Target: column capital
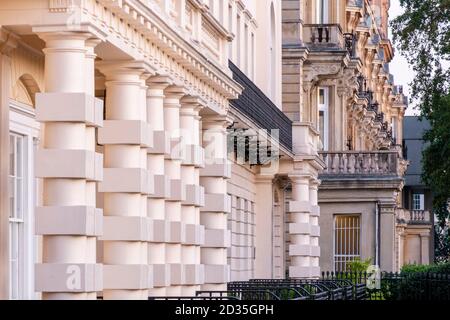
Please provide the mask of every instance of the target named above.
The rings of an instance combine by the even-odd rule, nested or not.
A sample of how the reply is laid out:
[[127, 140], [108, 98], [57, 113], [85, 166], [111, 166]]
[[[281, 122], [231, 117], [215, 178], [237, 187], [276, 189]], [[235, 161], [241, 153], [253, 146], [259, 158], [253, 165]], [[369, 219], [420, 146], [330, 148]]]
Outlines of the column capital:
[[85, 45], [87, 50], [86, 54], [86, 58], [89, 58], [95, 60], [95, 59], [97, 56], [94, 51], [95, 47], [101, 43], [102, 41], [101, 39], [95, 38], [90, 38], [86, 40]]
[[222, 129], [224, 130], [228, 128], [233, 122], [232, 118], [227, 115], [211, 115], [207, 114], [209, 115], [203, 115], [202, 117], [202, 121], [203, 129], [208, 129], [206, 130], [213, 129]]
[[188, 89], [183, 86], [173, 84], [165, 88], [164, 93], [167, 99], [177, 99], [179, 100], [188, 94]]
[[140, 85], [142, 75], [146, 74], [150, 75], [154, 74], [154, 71], [146, 62], [134, 60], [128, 61], [103, 61], [96, 63], [96, 67], [106, 76], [106, 81], [112, 80], [125, 81], [129, 80], [133, 82], [133, 80], [137, 81]]
[[316, 178], [312, 178], [314, 179], [310, 179], [310, 189], [318, 189], [322, 181]]
[[20, 38], [13, 33], [4, 29], [5, 28], [0, 28], [0, 54], [2, 54], [8, 56], [16, 49], [18, 45], [18, 41]]
[[302, 184], [309, 185], [310, 183], [311, 176], [308, 174], [296, 173], [295, 173], [287, 175], [293, 184]]
[[260, 174], [262, 173], [255, 175], [255, 183], [258, 184], [272, 184], [274, 180], [275, 176], [274, 174]]
[[188, 115], [192, 116], [196, 120], [201, 120], [200, 113], [200, 112], [206, 105], [206, 103], [201, 97], [197, 96], [191, 96], [190, 95], [183, 97], [181, 100], [181, 108], [182, 106], [181, 113], [183, 115]]
[[149, 92], [151, 90], [164, 90], [168, 87], [172, 85], [173, 85], [173, 81], [170, 76], [166, 75], [154, 75], [156, 76], [152, 76], [147, 79], [147, 84], [149, 88]]

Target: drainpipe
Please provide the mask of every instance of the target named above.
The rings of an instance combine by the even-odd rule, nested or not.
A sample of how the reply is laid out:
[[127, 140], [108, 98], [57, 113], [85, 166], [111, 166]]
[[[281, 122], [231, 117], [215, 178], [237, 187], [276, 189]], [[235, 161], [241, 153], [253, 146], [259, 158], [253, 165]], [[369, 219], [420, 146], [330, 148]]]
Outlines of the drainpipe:
[[375, 215], [375, 264], [378, 268], [380, 265], [380, 209], [379, 211], [380, 202], [378, 201], [376, 202]]

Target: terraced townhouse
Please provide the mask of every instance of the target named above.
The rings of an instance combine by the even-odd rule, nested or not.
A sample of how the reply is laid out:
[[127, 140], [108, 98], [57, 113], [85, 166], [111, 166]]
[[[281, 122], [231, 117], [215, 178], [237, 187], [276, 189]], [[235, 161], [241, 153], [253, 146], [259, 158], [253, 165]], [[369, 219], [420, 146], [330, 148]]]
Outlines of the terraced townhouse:
[[431, 252], [429, 213], [402, 209], [403, 178], [407, 163], [402, 154], [402, 126], [407, 100], [388, 69], [394, 53], [387, 31], [389, 1], [383, 0], [13, 0], [3, 0], [0, 4], [0, 299], [144, 299], [169, 296], [194, 296], [197, 290], [225, 290], [227, 282], [257, 278], [318, 278], [322, 271], [345, 271], [349, 260], [372, 257], [382, 270], [393, 271], [419, 255], [425, 264]]

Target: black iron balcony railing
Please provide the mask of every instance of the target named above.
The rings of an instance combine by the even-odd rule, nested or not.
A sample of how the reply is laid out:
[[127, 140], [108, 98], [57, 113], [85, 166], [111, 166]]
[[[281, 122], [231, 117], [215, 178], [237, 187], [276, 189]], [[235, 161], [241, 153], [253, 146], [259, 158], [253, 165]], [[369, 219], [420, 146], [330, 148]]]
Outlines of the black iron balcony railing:
[[356, 36], [352, 33], [344, 33], [345, 47], [350, 57], [352, 58], [356, 57]]
[[233, 79], [245, 88], [239, 98], [230, 102], [231, 107], [234, 108], [245, 115], [263, 129], [267, 130], [270, 135], [271, 130], [279, 130], [279, 138], [280, 144], [284, 145], [288, 150], [292, 150], [292, 122], [267, 96], [234, 64], [229, 60], [229, 67], [233, 74]]

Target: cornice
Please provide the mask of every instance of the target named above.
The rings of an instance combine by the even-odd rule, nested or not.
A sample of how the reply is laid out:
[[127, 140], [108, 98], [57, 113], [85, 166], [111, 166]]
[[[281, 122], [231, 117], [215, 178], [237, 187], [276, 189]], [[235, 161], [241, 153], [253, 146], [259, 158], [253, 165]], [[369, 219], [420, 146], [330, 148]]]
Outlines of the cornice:
[[[229, 99], [236, 98], [240, 92], [237, 85], [226, 72], [226, 68], [220, 68], [213, 62], [207, 58], [190, 42], [183, 38], [181, 34], [177, 33], [166, 21], [149, 7], [136, 0], [113, 1], [103, 0], [98, 0], [104, 7], [109, 9], [126, 21], [134, 28], [147, 37], [151, 41], [156, 43], [170, 56], [176, 61], [183, 65], [186, 69], [205, 81], [207, 80], [209, 85]], [[90, 13], [95, 15], [95, 12]]]

